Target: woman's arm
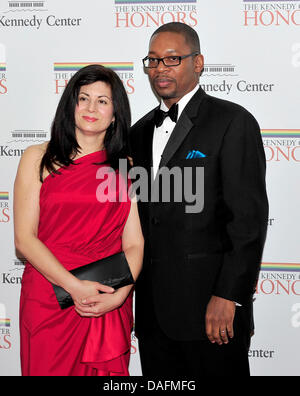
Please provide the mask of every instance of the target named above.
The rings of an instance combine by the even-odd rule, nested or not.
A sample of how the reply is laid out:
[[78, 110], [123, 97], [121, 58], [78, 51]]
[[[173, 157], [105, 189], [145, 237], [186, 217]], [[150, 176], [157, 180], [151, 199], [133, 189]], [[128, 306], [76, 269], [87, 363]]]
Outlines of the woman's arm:
[[[144, 243], [137, 206], [136, 202], [132, 201], [129, 215], [123, 232], [122, 241], [122, 247], [124, 252], [134, 279], [136, 281], [142, 268], [143, 255], [144, 247]], [[107, 294], [103, 294], [89, 297], [83, 301], [84, 308], [80, 307], [76, 307], [77, 312], [82, 316], [91, 317], [98, 317], [122, 305], [134, 285], [129, 285], [119, 289], [114, 293], [109, 295]]]
[[134, 199], [131, 203], [131, 207], [130, 211], [124, 230], [122, 238], [122, 247], [125, 254], [131, 270], [134, 280], [136, 281], [141, 271], [142, 267], [144, 248], [144, 240], [141, 227], [138, 211], [137, 204]]
[[[35, 145], [26, 149], [20, 161], [14, 185], [14, 223], [15, 245], [17, 250], [50, 282], [60, 286], [66, 290], [78, 301], [96, 292], [96, 282], [92, 282], [84, 284], [76, 278], [68, 271], [64, 268], [51, 252], [37, 237], [40, 212], [39, 205], [39, 199], [41, 184], [39, 177], [39, 165], [45, 149], [45, 145]], [[110, 292], [114, 290], [102, 285], [101, 291]]]

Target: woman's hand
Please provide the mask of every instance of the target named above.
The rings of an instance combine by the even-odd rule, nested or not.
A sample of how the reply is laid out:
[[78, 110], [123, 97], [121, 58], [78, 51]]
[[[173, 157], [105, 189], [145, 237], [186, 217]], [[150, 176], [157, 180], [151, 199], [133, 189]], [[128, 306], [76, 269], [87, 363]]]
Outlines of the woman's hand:
[[82, 300], [80, 304], [75, 303], [75, 309], [78, 314], [83, 317], [92, 317], [96, 318], [101, 316], [108, 312], [120, 307], [123, 303], [127, 297], [132, 287], [131, 284], [130, 286], [126, 286], [118, 290], [113, 293], [107, 293], [95, 295], [91, 295], [85, 299]]
[[98, 297], [100, 292], [105, 293], [108, 295], [115, 292], [116, 291], [112, 288], [108, 286], [101, 284], [97, 282], [89, 281], [85, 280], [81, 281], [82, 280], [77, 280], [77, 282], [73, 284], [71, 289], [68, 290], [74, 302], [75, 306], [77, 308], [84, 306], [82, 305], [83, 301], [88, 297], [93, 296]]

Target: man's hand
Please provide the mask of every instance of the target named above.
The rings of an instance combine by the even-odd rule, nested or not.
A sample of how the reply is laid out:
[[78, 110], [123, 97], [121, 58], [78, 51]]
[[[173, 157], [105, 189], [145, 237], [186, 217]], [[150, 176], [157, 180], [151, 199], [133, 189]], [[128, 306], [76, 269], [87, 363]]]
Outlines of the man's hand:
[[229, 341], [228, 337], [232, 339], [234, 335], [233, 328], [233, 323], [235, 315], [236, 306], [234, 302], [224, 299], [220, 297], [212, 296], [209, 303], [207, 307], [206, 316], [206, 332], [209, 339], [212, 343], [217, 343], [218, 345], [227, 344]]

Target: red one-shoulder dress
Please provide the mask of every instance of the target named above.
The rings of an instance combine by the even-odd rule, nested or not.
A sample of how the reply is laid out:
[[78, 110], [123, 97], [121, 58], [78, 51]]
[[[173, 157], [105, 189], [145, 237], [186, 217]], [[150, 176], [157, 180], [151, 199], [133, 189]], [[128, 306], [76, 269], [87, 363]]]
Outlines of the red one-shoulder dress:
[[[83, 318], [76, 313], [74, 306], [61, 310], [50, 282], [27, 261], [22, 280], [20, 303], [21, 367], [23, 376], [114, 376], [129, 375], [128, 369], [130, 352], [131, 330], [133, 325], [132, 302], [132, 291], [121, 307], [98, 318]], [[97, 176], [99, 169], [105, 165], [98, 165], [106, 160], [106, 151], [102, 150], [84, 156], [74, 161], [72, 165], [60, 169], [60, 174], [46, 177], [40, 191], [40, 219], [38, 231], [38, 237], [49, 249], [66, 269], [70, 270], [122, 251], [122, 234], [130, 209], [130, 199], [118, 199], [114, 202], [99, 200], [99, 185], [101, 181]], [[112, 188], [116, 190], [116, 196], [123, 187], [120, 181], [125, 179], [115, 177], [117, 181]]]

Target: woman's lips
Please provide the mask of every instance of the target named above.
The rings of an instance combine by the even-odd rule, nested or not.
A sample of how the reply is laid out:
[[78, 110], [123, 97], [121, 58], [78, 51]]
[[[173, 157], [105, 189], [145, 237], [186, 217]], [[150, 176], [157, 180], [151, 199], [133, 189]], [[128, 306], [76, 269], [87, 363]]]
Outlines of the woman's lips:
[[98, 120], [97, 118], [87, 116], [83, 116], [84, 119], [89, 122], [94, 122]]

